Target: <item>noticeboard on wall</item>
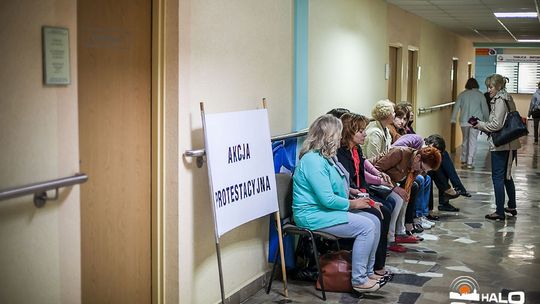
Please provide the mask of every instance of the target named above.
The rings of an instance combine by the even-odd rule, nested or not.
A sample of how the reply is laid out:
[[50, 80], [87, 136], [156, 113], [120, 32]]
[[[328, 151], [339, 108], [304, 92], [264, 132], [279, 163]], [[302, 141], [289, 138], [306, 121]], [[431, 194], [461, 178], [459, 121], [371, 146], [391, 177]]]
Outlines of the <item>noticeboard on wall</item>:
[[43, 80], [45, 85], [66, 85], [70, 84], [70, 66], [69, 62], [70, 58], [69, 41], [69, 33], [67, 28], [44, 26], [42, 30], [43, 68]]

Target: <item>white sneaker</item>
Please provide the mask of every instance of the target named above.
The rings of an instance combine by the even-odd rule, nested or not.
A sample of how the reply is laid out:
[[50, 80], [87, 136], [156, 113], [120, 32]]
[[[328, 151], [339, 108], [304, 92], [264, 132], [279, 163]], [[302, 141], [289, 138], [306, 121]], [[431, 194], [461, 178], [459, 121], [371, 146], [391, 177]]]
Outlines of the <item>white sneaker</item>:
[[435, 226], [436, 223], [427, 219], [425, 216], [422, 216], [421, 219], [421, 221], [425, 222], [431, 225], [431, 226]]
[[421, 217], [419, 218], [417, 218], [414, 220], [416, 224], [422, 225], [420, 226], [424, 229], [431, 229], [433, 225], [432, 225], [425, 221], [423, 221]]

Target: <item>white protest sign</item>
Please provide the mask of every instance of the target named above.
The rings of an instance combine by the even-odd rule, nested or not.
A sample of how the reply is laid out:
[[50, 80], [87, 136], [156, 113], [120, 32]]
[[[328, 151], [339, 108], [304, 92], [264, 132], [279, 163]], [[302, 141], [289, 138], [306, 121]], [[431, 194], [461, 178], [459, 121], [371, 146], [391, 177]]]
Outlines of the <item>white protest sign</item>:
[[259, 110], [213, 114], [205, 114], [204, 122], [205, 140], [205, 148], [212, 191], [212, 201], [214, 205], [217, 233], [220, 236], [240, 225], [278, 210], [275, 178], [267, 109]]

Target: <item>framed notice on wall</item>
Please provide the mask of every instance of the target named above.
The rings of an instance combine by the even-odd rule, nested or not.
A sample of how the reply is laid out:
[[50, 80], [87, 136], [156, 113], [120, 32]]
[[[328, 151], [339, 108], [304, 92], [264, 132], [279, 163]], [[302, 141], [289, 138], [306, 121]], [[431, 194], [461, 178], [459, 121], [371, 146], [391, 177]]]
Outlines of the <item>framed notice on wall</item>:
[[43, 69], [44, 85], [66, 85], [70, 84], [70, 69], [69, 60], [70, 56], [69, 51], [69, 33], [67, 28], [43, 26], [42, 28], [43, 58]]

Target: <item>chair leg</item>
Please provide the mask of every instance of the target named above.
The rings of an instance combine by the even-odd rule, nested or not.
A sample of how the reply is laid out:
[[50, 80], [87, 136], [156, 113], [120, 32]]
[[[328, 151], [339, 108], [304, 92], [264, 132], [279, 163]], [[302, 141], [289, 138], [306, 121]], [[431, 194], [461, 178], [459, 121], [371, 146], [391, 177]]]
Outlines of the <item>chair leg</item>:
[[319, 255], [316, 244], [315, 238], [313, 234], [311, 233], [310, 232], [310, 237], [312, 244], [313, 251], [317, 268], [319, 275], [318, 279], [321, 286], [322, 295], [322, 299], [326, 302], [326, 298], [324, 284], [322, 277], [322, 273], [319, 261]]
[[279, 248], [277, 248], [275, 255], [275, 257], [273, 267], [270, 278], [269, 279], [266, 291], [267, 294], [269, 294], [272, 284], [274, 277], [275, 272], [278, 262], [278, 260], [280, 264], [281, 262], [279, 255]]
[[339, 240], [336, 240], [337, 250], [340, 251], [341, 250], [340, 247]]

